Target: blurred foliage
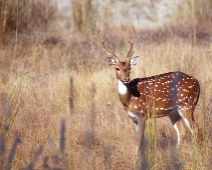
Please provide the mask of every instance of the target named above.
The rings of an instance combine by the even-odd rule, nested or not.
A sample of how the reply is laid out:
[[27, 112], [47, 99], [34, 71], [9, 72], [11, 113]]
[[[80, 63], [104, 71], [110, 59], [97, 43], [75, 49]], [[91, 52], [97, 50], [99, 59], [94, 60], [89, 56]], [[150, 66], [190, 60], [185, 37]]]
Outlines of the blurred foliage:
[[35, 29], [39, 29], [46, 30], [49, 22], [55, 17], [54, 13], [56, 9], [53, 5], [50, 5], [50, 1], [48, 0], [44, 2], [39, 0], [38, 1], [32, 0], [1, 0], [0, 3], [0, 20], [2, 21], [0, 24], [0, 31], [1, 35], [9, 32], [17, 30], [19, 32], [24, 32]]
[[84, 1], [75, 0], [73, 1], [72, 12], [72, 16], [74, 24], [75, 30], [82, 32], [86, 32], [87, 33], [91, 31], [95, 26], [94, 18], [95, 16], [95, 9], [92, 4], [92, 0], [88, 0]]
[[210, 0], [187, 0], [180, 4], [179, 4], [178, 8], [174, 17], [171, 23], [177, 24], [177, 25], [181, 24], [188, 25], [188, 26], [192, 25], [196, 26], [197, 25], [203, 27], [208, 26], [208, 24], [211, 24], [212, 20], [212, 1]]

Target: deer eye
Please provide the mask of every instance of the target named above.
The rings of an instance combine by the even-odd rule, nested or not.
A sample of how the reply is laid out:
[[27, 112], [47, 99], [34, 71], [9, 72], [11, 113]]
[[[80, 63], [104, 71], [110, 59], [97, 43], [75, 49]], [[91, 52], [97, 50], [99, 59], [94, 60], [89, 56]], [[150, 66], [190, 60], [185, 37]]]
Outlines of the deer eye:
[[120, 69], [118, 68], [115, 69], [118, 71], [120, 71]]

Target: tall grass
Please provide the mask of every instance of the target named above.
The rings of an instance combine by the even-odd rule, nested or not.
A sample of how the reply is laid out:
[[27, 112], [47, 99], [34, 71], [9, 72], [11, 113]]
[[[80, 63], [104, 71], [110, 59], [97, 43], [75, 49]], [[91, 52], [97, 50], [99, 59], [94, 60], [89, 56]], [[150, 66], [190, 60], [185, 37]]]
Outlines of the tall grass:
[[[61, 59], [68, 64], [62, 65], [58, 62], [49, 63], [49, 58], [46, 51], [60, 61], [62, 60], [52, 52], [61, 49], [59, 44], [52, 48], [41, 47], [40, 53], [34, 53], [35, 56], [30, 56], [30, 63], [26, 57], [15, 59], [14, 71], [9, 78], [1, 87], [3, 93], [8, 93], [16, 81], [17, 76], [21, 74], [23, 70], [21, 69], [27, 62], [30, 66], [24, 68], [27, 78], [21, 90], [19, 111], [14, 120], [10, 130], [5, 144], [6, 150], [6, 161], [9, 155], [10, 146], [14, 144], [15, 135], [19, 133], [22, 143], [18, 144], [11, 166], [14, 168], [22, 168], [32, 164], [34, 168], [42, 168], [55, 167], [77, 169], [136, 169], [135, 160], [136, 156], [133, 141], [134, 136], [133, 123], [129, 120], [118, 99], [117, 92], [117, 85], [114, 70], [110, 68], [106, 65], [106, 59], [107, 55], [100, 52], [96, 56], [96, 51], [99, 47], [96, 43], [92, 43], [92, 50], [90, 51], [93, 61], [103, 60], [89, 70], [88, 63], [82, 65], [76, 61], [77, 66], [76, 70], [69, 66], [69, 56]], [[191, 42], [187, 42], [177, 36], [176, 39], [167, 40], [157, 45], [153, 43], [142, 43], [134, 49], [140, 57], [140, 62], [132, 71], [132, 78], [139, 77], [149, 76], [171, 71], [180, 70], [188, 73], [198, 78], [201, 84], [201, 95], [199, 104], [195, 112], [195, 116], [204, 136], [203, 141], [192, 146], [189, 134], [182, 148], [173, 155], [173, 149], [176, 143], [176, 135], [169, 120], [165, 118], [157, 119], [155, 123], [156, 129], [151, 129], [155, 122], [149, 123], [150, 129], [148, 136], [148, 165], [155, 169], [171, 168], [178, 166], [188, 170], [192, 164], [193, 169], [198, 168], [210, 168], [210, 161], [211, 131], [210, 118], [209, 103], [211, 99], [211, 85], [204, 82], [210, 82], [211, 76], [208, 71], [210, 71], [209, 56], [207, 52], [211, 47], [199, 45], [194, 47]], [[33, 60], [40, 55], [48, 56], [39, 61]], [[60, 126], [64, 127], [64, 123], [60, 124], [60, 120], [65, 120], [65, 132], [64, 130], [60, 131]], [[64, 147], [64, 156], [60, 157], [54, 156], [60, 154]], [[60, 146], [60, 141], [64, 141], [63, 131], [65, 134], [65, 143]], [[43, 146], [42, 152], [39, 152], [39, 145]], [[66, 160], [58, 164], [57, 160]], [[113, 40], [113, 37], [108, 39], [109, 42]], [[37, 49], [33, 48], [32, 54]], [[34, 156], [37, 151], [39, 156]], [[202, 142], [207, 147], [203, 147]], [[202, 157], [199, 156], [201, 152]], [[156, 137], [154, 131], [156, 131]]]

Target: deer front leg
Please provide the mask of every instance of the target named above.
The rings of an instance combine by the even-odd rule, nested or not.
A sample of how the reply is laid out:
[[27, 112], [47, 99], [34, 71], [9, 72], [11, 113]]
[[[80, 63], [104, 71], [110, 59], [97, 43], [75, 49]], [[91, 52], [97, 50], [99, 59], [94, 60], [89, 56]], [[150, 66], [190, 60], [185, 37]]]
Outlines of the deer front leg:
[[[145, 118], [144, 114], [139, 114], [140, 112], [137, 114], [131, 113], [133, 112], [128, 111], [128, 114], [129, 116], [132, 120], [135, 126], [136, 132], [135, 142], [136, 148], [135, 146], [136, 164], [139, 165], [140, 163], [141, 154], [145, 152], [146, 144], [144, 137], [144, 133], [146, 121], [146, 116]], [[138, 161], [140, 162], [137, 162]]]
[[147, 169], [147, 157], [146, 153], [147, 145], [147, 141], [145, 140], [145, 136], [144, 134], [146, 122], [146, 117], [142, 116], [139, 119], [138, 127], [137, 138], [138, 145], [137, 156], [137, 161], [136, 163], [139, 168], [142, 166], [143, 167], [145, 168], [143, 169]]
[[128, 115], [129, 117], [133, 122], [135, 126], [136, 133], [136, 137], [135, 142], [136, 146], [139, 146], [139, 141], [138, 140], [139, 138], [137, 134], [138, 134], [139, 128], [139, 119], [137, 115], [130, 111], [128, 111]]
[[137, 133], [138, 139], [137, 139], [138, 141], [138, 151], [139, 155], [143, 152], [144, 152], [146, 145], [144, 137], [144, 132], [146, 123], [146, 119], [143, 115], [142, 117], [140, 117], [138, 125], [138, 133], [137, 131], [138, 135]]

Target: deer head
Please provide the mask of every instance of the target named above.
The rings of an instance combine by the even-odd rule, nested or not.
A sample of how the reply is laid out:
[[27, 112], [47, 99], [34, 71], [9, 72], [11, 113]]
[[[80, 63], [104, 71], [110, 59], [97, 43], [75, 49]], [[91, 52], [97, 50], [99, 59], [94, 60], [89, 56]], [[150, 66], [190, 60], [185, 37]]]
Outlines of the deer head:
[[[131, 66], [136, 65], [138, 60], [138, 56], [133, 57], [133, 52], [134, 54], [133, 48], [134, 42], [134, 34], [133, 37], [132, 43], [131, 41], [128, 41], [129, 45], [130, 43], [130, 48], [124, 61], [120, 60], [114, 53], [115, 52], [110, 52], [105, 46], [105, 42], [107, 41], [107, 37], [106, 39], [102, 41], [100, 38], [100, 28], [97, 33], [98, 37], [99, 40], [103, 48], [110, 56], [109, 58], [108, 56], [108, 65], [115, 68], [116, 70], [116, 75], [117, 79], [118, 79], [124, 83], [129, 83], [130, 81], [130, 72]], [[133, 29], [134, 33], [135, 33], [134, 27]]]

